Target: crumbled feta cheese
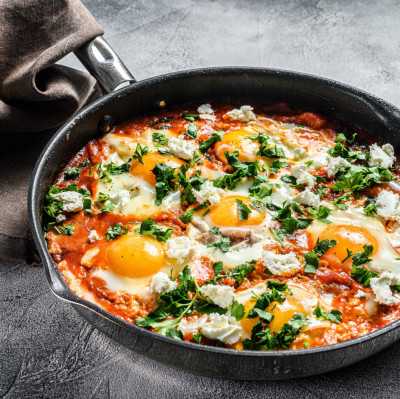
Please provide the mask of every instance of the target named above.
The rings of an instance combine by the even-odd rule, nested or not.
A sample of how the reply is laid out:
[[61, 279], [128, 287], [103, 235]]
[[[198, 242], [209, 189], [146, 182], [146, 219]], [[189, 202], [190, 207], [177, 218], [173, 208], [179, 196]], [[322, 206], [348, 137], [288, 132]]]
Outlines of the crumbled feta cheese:
[[181, 332], [184, 337], [188, 335], [192, 335], [192, 336], [198, 333], [201, 325], [206, 321], [208, 317], [207, 315], [204, 315], [200, 317], [195, 316], [186, 318], [183, 318], [179, 323], [178, 328]]
[[292, 175], [296, 178], [297, 184], [302, 184], [307, 186], [311, 188], [315, 185], [316, 181], [316, 179], [314, 176], [307, 172], [305, 165], [301, 164], [293, 167], [291, 171]]
[[400, 247], [400, 228], [397, 228], [393, 233], [389, 235], [389, 239], [392, 246], [395, 247]]
[[253, 111], [253, 107], [252, 107], [248, 105], [243, 105], [238, 109], [234, 109], [226, 113], [226, 115], [230, 117], [231, 119], [240, 121], [244, 122], [248, 122], [256, 119], [256, 115]]
[[57, 194], [52, 194], [52, 197], [58, 201], [62, 202], [62, 207], [63, 211], [70, 212], [75, 212], [79, 211], [83, 209], [83, 195], [77, 192], [73, 191], [63, 191], [65, 192], [55, 193]]
[[270, 203], [278, 207], [283, 207], [284, 203], [286, 202], [290, 202], [291, 198], [290, 192], [288, 188], [284, 186], [278, 187], [275, 186], [272, 193], [270, 197]]
[[394, 151], [394, 147], [390, 144], [385, 144], [381, 147], [376, 144], [371, 144], [369, 151], [370, 157], [369, 162], [369, 166], [378, 166], [386, 168], [392, 167], [395, 160]]
[[214, 186], [212, 182], [208, 180], [207, 180], [201, 185], [200, 190], [193, 190], [193, 193], [195, 197], [197, 202], [201, 204], [207, 201], [209, 201], [211, 205], [217, 204], [220, 200], [221, 196], [224, 192], [225, 191], [221, 189]]
[[307, 188], [300, 193], [293, 199], [297, 202], [301, 204], [315, 208], [319, 207], [320, 203], [320, 197], [316, 194], [312, 192], [309, 188]]
[[201, 114], [213, 114], [214, 112], [210, 104], [206, 103], [207, 104], [201, 104], [197, 109], [198, 113]]
[[400, 302], [400, 298], [398, 295], [394, 295], [392, 291], [390, 286], [394, 284], [398, 284], [398, 279], [392, 274], [388, 272], [383, 272], [380, 276], [375, 278], [371, 278], [370, 282], [371, 288], [375, 295], [377, 302], [383, 304], [387, 305], [391, 305], [396, 304]]
[[172, 238], [167, 241], [167, 257], [183, 261], [188, 257], [193, 248], [193, 243], [191, 239], [182, 235], [181, 237], [176, 237]]
[[381, 190], [376, 199], [377, 214], [382, 217], [388, 219], [396, 217], [399, 213], [398, 208], [400, 196], [398, 194], [388, 190]]
[[92, 243], [100, 239], [100, 238], [96, 230], [93, 229], [89, 231], [88, 236], [88, 240], [91, 244]]
[[289, 275], [293, 274], [301, 269], [301, 265], [295, 253], [291, 252], [286, 254], [278, 254], [271, 252], [266, 251], [263, 255], [264, 265], [272, 274], [277, 275]]
[[240, 323], [233, 317], [228, 315], [222, 315], [213, 313], [208, 316], [208, 319], [201, 323], [199, 330], [201, 334], [210, 339], [218, 340], [226, 344], [231, 345], [239, 341], [243, 334], [243, 330]]
[[57, 223], [60, 223], [66, 220], [67, 219], [65, 215], [64, 214], [60, 214], [55, 217], [57, 218], [55, 218]]
[[192, 140], [185, 140], [181, 138], [177, 137], [171, 137], [168, 141], [168, 148], [170, 152], [176, 156], [185, 160], [189, 160], [193, 159], [193, 157], [198, 147], [197, 143]]
[[153, 276], [150, 283], [150, 288], [152, 292], [156, 294], [160, 294], [165, 293], [174, 289], [178, 286], [176, 282], [171, 280], [166, 273], [162, 272], [159, 272]]
[[325, 154], [317, 154], [313, 156], [308, 160], [312, 161], [312, 163], [311, 167], [315, 168], [319, 168], [327, 166], [328, 162], [328, 156]]
[[214, 111], [211, 106], [210, 104], [201, 104], [197, 109], [197, 110], [199, 114], [199, 118], [201, 119], [214, 121], [215, 119]]
[[327, 170], [327, 174], [329, 177], [333, 177], [340, 171], [342, 171], [350, 167], [351, 165], [348, 161], [341, 157], [329, 157], [328, 160]]
[[215, 304], [225, 309], [229, 307], [233, 303], [234, 299], [234, 290], [232, 287], [225, 285], [206, 284], [201, 287], [200, 291], [206, 298], [210, 300]]
[[116, 209], [121, 210], [129, 203], [130, 199], [130, 191], [129, 191], [125, 189], [118, 190], [120, 191], [110, 193], [110, 199], [111, 201], [114, 205]]

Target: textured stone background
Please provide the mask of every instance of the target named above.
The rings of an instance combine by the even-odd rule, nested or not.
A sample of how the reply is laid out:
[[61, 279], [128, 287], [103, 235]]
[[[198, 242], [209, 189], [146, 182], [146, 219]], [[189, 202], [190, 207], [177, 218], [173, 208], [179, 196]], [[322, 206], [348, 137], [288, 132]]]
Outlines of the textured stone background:
[[[350, 368], [325, 375], [295, 381], [260, 383], [227, 381], [198, 377], [156, 363], [123, 348], [89, 326], [69, 306], [55, 299], [48, 289], [40, 264], [35, 257], [29, 237], [26, 214], [26, 196], [29, 179], [35, 160], [49, 135], [44, 133], [28, 136], [7, 137], [0, 150], [0, 396], [7, 398], [104, 398], [182, 398], [237, 397], [316, 398], [335, 397], [358, 398], [400, 398], [400, 344], [396, 344], [380, 354]], [[305, 1], [141, 0], [86, 0], [85, 3], [105, 28], [109, 40], [138, 79], [185, 68], [215, 65], [245, 65], [278, 67], [319, 74], [358, 86], [400, 106], [400, 2], [395, 0], [373, 1]], [[74, 57], [69, 56], [63, 62], [80, 68]]]

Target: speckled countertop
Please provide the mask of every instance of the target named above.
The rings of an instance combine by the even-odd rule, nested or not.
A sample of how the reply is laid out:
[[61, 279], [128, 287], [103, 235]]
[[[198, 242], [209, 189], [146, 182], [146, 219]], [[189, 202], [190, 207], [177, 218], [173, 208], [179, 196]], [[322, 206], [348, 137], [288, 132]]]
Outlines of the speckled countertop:
[[[0, 394], [4, 398], [184, 398], [231, 398], [235, 397], [308, 398], [344, 397], [349, 398], [400, 398], [400, 343], [365, 361], [340, 371], [300, 380], [262, 383], [226, 381], [199, 377], [157, 363], [124, 348], [109, 339], [82, 320], [69, 305], [59, 301], [51, 294], [39, 263], [32, 248], [27, 224], [26, 193], [33, 165], [49, 135], [44, 133], [27, 136], [7, 136], [0, 149]], [[106, 29], [108, 39], [138, 79], [185, 68], [216, 65], [239, 65], [268, 66], [314, 73], [355, 85], [400, 106], [400, 2], [396, 0], [369, 1], [296, 1], [150, 0], [87, 0], [83, 1]], [[69, 65], [81, 67], [70, 55], [63, 62]]]

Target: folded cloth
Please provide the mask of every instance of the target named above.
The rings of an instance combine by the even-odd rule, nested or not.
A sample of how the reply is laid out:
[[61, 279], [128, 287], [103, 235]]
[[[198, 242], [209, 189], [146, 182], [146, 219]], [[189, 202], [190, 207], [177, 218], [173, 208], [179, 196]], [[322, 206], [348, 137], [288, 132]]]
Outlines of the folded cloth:
[[81, 107], [93, 94], [96, 82], [89, 74], [59, 65], [53, 65], [62, 57], [78, 48], [86, 42], [103, 33], [102, 29], [79, 0], [0, 0], [0, 132], [32, 132], [50, 129], [58, 126]]

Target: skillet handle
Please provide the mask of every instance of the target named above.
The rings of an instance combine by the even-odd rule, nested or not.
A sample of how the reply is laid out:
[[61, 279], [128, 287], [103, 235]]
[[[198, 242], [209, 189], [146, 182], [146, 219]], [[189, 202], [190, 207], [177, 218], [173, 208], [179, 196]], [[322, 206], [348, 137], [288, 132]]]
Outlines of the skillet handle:
[[101, 36], [99, 36], [84, 45], [74, 52], [75, 54], [86, 68], [96, 79], [103, 90], [107, 93], [117, 90], [132, 83], [136, 82], [136, 80], [124, 64], [105, 39]]

